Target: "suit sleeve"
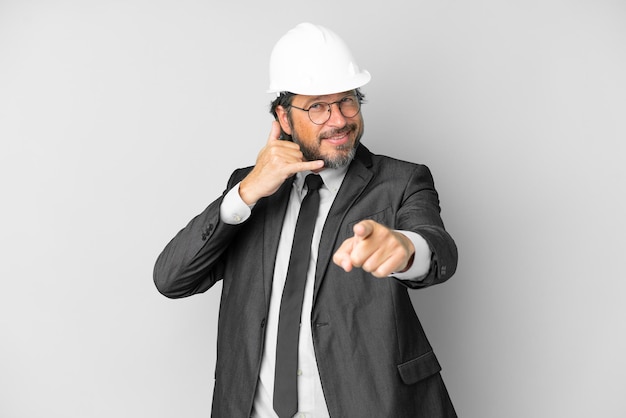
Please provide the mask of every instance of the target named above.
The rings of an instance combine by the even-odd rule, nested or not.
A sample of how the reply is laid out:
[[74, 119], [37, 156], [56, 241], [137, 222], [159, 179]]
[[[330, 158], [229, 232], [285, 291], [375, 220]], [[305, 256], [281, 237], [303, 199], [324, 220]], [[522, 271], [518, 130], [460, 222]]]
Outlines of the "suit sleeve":
[[154, 282], [159, 292], [170, 298], [180, 298], [204, 292], [210, 288], [223, 277], [223, 257], [230, 243], [235, 237], [241, 226], [224, 223], [220, 218], [220, 205], [227, 192], [245, 176], [244, 170], [238, 170], [233, 173], [224, 194], [210, 204], [204, 211], [192, 219], [166, 246], [156, 260], [153, 274]]
[[449, 279], [456, 270], [458, 258], [457, 248], [453, 239], [445, 229], [440, 213], [439, 199], [430, 170], [425, 165], [418, 165], [414, 171], [406, 187], [402, 204], [396, 216], [397, 229], [402, 229], [412, 231], [422, 236], [427, 242], [432, 252], [431, 265], [428, 274], [419, 281], [401, 281], [405, 285], [412, 288], [419, 288], [441, 283]]

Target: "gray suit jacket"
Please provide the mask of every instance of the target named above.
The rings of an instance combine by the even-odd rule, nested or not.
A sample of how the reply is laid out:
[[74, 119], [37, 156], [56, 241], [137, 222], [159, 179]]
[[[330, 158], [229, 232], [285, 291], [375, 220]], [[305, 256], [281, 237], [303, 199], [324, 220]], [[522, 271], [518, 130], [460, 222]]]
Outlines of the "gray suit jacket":
[[[326, 402], [332, 417], [452, 417], [456, 416], [440, 374], [441, 369], [413, 308], [407, 289], [428, 286], [446, 281], [456, 270], [457, 248], [441, 222], [438, 196], [428, 167], [372, 154], [361, 144], [329, 212], [322, 234], [315, 278], [313, 310], [311, 318], [315, 351]], [[212, 416], [224, 418], [250, 417], [261, 361], [276, 252], [292, 181], [287, 181], [275, 194], [259, 201], [254, 208], [251, 217], [241, 225], [227, 225], [220, 221], [219, 209], [223, 196], [215, 201], [176, 235], [159, 256], [154, 269], [155, 284], [161, 293], [174, 299], [206, 291], [219, 280], [223, 282], [218, 324], [217, 359]], [[332, 262], [332, 255], [345, 239], [351, 236], [353, 225], [364, 219], [372, 219], [393, 229], [414, 231], [426, 239], [433, 253], [430, 273], [421, 282], [404, 282], [394, 279], [377, 279], [359, 268], [347, 273]], [[228, 183], [225, 194], [250, 171], [251, 167], [234, 171]]]

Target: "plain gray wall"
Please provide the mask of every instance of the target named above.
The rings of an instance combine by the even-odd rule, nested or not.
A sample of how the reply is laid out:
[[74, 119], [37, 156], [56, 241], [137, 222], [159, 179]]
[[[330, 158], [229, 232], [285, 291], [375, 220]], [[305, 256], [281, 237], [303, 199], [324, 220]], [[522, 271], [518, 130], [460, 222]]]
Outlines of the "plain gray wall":
[[37, 417], [207, 417], [211, 406], [219, 286], [202, 295], [172, 302], [158, 294], [151, 281], [153, 262], [168, 240], [221, 192], [232, 169], [253, 163], [270, 127], [267, 63], [273, 43], [287, 30], [305, 20], [331, 27], [347, 41], [362, 67], [373, 74], [367, 93], [365, 143], [375, 152], [429, 165], [440, 193], [444, 220], [461, 249], [458, 274], [445, 285], [413, 293], [414, 303], [444, 368], [443, 373], [460, 416], [473, 418], [580, 417], [624, 417], [626, 384], [625, 182], [626, 98], [626, 5], [622, 0], [408, 1], [229, 2], [182, 0], [158, 1], [0, 0], [0, 332], [0, 416], [8, 418]]

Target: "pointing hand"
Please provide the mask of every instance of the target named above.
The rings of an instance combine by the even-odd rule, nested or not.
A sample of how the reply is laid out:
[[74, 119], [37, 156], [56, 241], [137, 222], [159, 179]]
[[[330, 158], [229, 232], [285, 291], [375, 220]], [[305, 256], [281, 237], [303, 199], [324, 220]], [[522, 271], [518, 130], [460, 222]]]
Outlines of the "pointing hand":
[[347, 272], [351, 271], [354, 267], [361, 268], [377, 277], [387, 277], [394, 272], [405, 271], [410, 267], [415, 249], [411, 241], [404, 235], [372, 220], [365, 220], [356, 224], [353, 229], [354, 236], [345, 240], [333, 256], [333, 261]]

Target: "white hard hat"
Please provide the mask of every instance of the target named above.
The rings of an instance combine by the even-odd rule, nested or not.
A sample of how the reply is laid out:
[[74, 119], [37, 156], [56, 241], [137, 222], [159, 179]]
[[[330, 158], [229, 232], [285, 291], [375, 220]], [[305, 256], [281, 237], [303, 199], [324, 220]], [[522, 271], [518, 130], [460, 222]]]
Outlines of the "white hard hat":
[[270, 83], [268, 93], [279, 93], [285, 91], [297, 94], [310, 95], [321, 95], [338, 93], [361, 87], [370, 81], [371, 77], [368, 71], [360, 70], [347, 46], [339, 36], [327, 28], [309, 23], [301, 23], [289, 31], [276, 43], [271, 54], [269, 67]]

